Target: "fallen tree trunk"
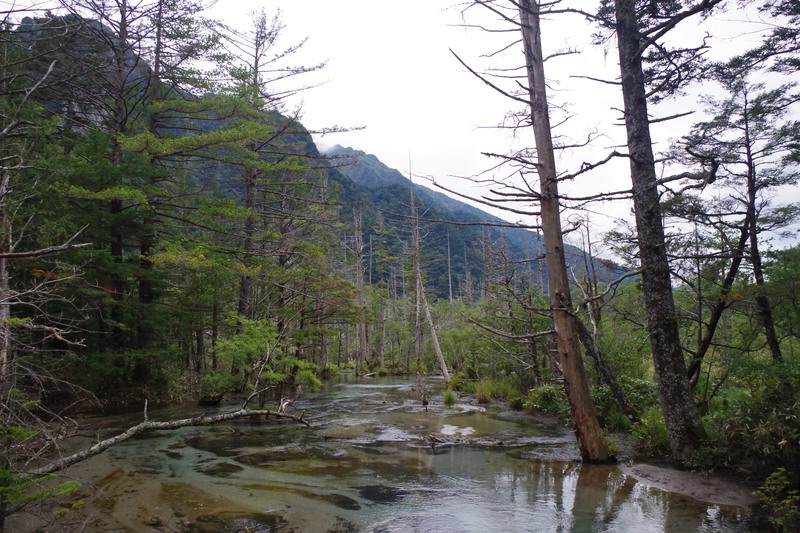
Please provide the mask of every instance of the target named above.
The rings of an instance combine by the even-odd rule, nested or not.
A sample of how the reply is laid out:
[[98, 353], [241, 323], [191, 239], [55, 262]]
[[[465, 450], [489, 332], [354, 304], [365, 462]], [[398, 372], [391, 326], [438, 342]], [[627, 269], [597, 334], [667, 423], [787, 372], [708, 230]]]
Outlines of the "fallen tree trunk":
[[140, 423], [113, 437], [99, 441], [88, 449], [60, 458], [52, 463], [30, 471], [29, 475], [45, 475], [60, 471], [72, 465], [98, 454], [115, 445], [128, 440], [135, 436], [150, 430], [175, 429], [183, 427], [204, 426], [246, 417], [257, 416], [284, 418], [312, 427], [304, 418], [305, 410], [299, 416], [267, 410], [258, 410], [241, 408], [235, 411], [209, 416], [204, 414], [191, 418], [162, 421], [154, 421], [148, 420], [145, 413], [145, 420]]

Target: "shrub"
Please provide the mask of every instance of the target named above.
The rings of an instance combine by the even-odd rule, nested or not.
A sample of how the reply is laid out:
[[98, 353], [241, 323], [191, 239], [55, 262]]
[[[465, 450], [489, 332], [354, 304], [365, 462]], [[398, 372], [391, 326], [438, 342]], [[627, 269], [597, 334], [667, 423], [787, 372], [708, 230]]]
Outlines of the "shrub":
[[604, 438], [608, 453], [610, 459], [618, 459], [621, 449], [619, 442], [612, 436], [604, 433]]
[[217, 404], [222, 401], [225, 394], [236, 389], [239, 383], [239, 379], [231, 374], [218, 371], [214, 371], [203, 376], [202, 380], [200, 404]]
[[634, 424], [631, 435], [635, 446], [640, 450], [649, 454], [656, 455], [668, 455], [670, 452], [670, 445], [665, 423], [661, 409], [657, 407], [651, 407], [642, 414], [640, 421]]
[[731, 466], [746, 474], [759, 476], [763, 479], [780, 468], [785, 468], [794, 487], [800, 485], [800, 439], [800, 367], [796, 361], [788, 361], [781, 365], [775, 365], [771, 361], [751, 361], [740, 378], [732, 381], [722, 395], [713, 402], [708, 413], [703, 420], [707, 435], [702, 447], [691, 456], [693, 465], [705, 468], [720, 466]]
[[504, 381], [490, 380], [487, 384], [491, 398], [508, 400], [519, 393], [514, 384]]
[[791, 483], [787, 471], [783, 468], [779, 468], [766, 479], [764, 484], [754, 494], [761, 498], [764, 505], [769, 512], [769, 521], [779, 531], [800, 531], [800, 491], [791, 489]]
[[604, 386], [591, 387], [591, 394], [593, 402], [600, 424], [609, 431], [630, 432], [632, 426], [629, 419], [622, 413], [616, 400], [608, 387]]
[[475, 381], [458, 380], [457, 382], [453, 384], [453, 389], [467, 394], [475, 394], [477, 389], [478, 383]]
[[566, 399], [565, 391], [562, 386], [553, 384], [546, 384], [530, 390], [523, 403], [524, 408], [530, 411], [544, 413], [554, 415], [565, 418], [569, 418], [570, 412]]
[[510, 407], [515, 410], [519, 410], [523, 409], [524, 405], [523, 398], [518, 394], [516, 394], [509, 399]]

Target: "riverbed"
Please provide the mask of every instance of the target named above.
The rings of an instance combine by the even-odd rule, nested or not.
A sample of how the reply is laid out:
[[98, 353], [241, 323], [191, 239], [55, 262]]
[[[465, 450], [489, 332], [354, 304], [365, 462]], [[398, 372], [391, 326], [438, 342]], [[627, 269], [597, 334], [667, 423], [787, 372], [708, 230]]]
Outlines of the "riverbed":
[[[476, 405], [471, 397], [462, 397], [452, 406], [444, 405], [441, 380], [427, 379], [429, 405], [423, 405], [415, 378], [351, 378], [329, 381], [320, 392], [304, 393], [289, 409], [297, 415], [303, 411], [312, 428], [291, 422], [241, 420], [210, 427], [195, 427], [156, 432], [125, 442], [69, 469], [68, 475], [83, 482], [80, 502], [44, 528], [54, 531], [285, 532], [579, 532], [754, 532], [749, 507], [754, 501], [747, 487], [709, 477], [630, 462], [619, 465], [581, 465], [574, 435], [563, 423], [510, 410], [506, 404]], [[126, 418], [86, 420], [82, 431], [88, 436], [109, 436], [138, 420], [136, 415]], [[151, 412], [150, 418], [168, 418], [197, 413], [195, 407]]]

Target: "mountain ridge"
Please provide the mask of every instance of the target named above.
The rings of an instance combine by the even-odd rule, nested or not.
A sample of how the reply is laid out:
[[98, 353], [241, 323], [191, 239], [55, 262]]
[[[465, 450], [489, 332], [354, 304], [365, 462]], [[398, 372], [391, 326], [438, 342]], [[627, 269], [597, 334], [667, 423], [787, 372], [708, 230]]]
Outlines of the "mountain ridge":
[[[541, 235], [537, 232], [514, 225], [467, 203], [412, 181], [397, 170], [387, 166], [377, 156], [354, 148], [335, 145], [321, 152], [363, 194], [372, 206], [393, 222], [402, 224], [402, 218], [407, 216], [407, 205], [402, 209], [412, 190], [420, 216], [420, 223], [425, 225], [428, 233], [443, 242], [423, 242], [423, 255], [427, 255], [430, 262], [426, 271], [431, 281], [430, 286], [438, 296], [447, 295], [453, 282], [460, 287], [470, 279], [480, 282], [485, 276], [497, 277], [497, 270], [516, 270], [517, 275], [530, 276], [532, 285], [543, 284], [537, 288], [546, 292], [546, 271], [543, 258], [544, 244]], [[599, 282], [607, 282], [621, 275], [622, 269], [609, 260], [595, 259], [593, 265]], [[583, 251], [567, 243], [565, 250], [568, 267], [579, 272], [585, 271], [588, 265]]]

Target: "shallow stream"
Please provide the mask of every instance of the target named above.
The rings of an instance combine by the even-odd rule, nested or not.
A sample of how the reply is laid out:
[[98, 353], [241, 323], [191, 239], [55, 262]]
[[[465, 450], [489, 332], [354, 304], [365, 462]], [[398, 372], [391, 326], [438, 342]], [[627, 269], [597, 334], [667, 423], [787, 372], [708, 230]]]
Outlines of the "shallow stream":
[[[444, 406], [441, 381], [428, 381], [431, 404], [423, 408], [414, 380], [401, 378], [348, 379], [328, 382], [320, 393], [304, 393], [291, 409], [295, 414], [305, 410], [312, 429], [290, 422], [255, 423], [245, 420], [214, 426], [158, 432], [120, 444], [104, 453], [113, 465], [157, 484], [175, 510], [182, 499], [203, 494], [208, 501], [225, 502], [207, 507], [207, 514], [197, 517], [180, 512], [154, 519], [151, 525], [162, 531], [397, 532], [656, 532], [749, 532], [747, 508], [706, 503], [684, 495], [666, 492], [626, 474], [622, 467], [579, 464], [574, 434], [559, 422], [539, 420], [501, 406], [478, 406], [466, 400], [453, 406]], [[186, 415], [174, 412], [152, 413], [151, 418]], [[128, 498], [135, 498], [134, 490], [126, 490]]]

